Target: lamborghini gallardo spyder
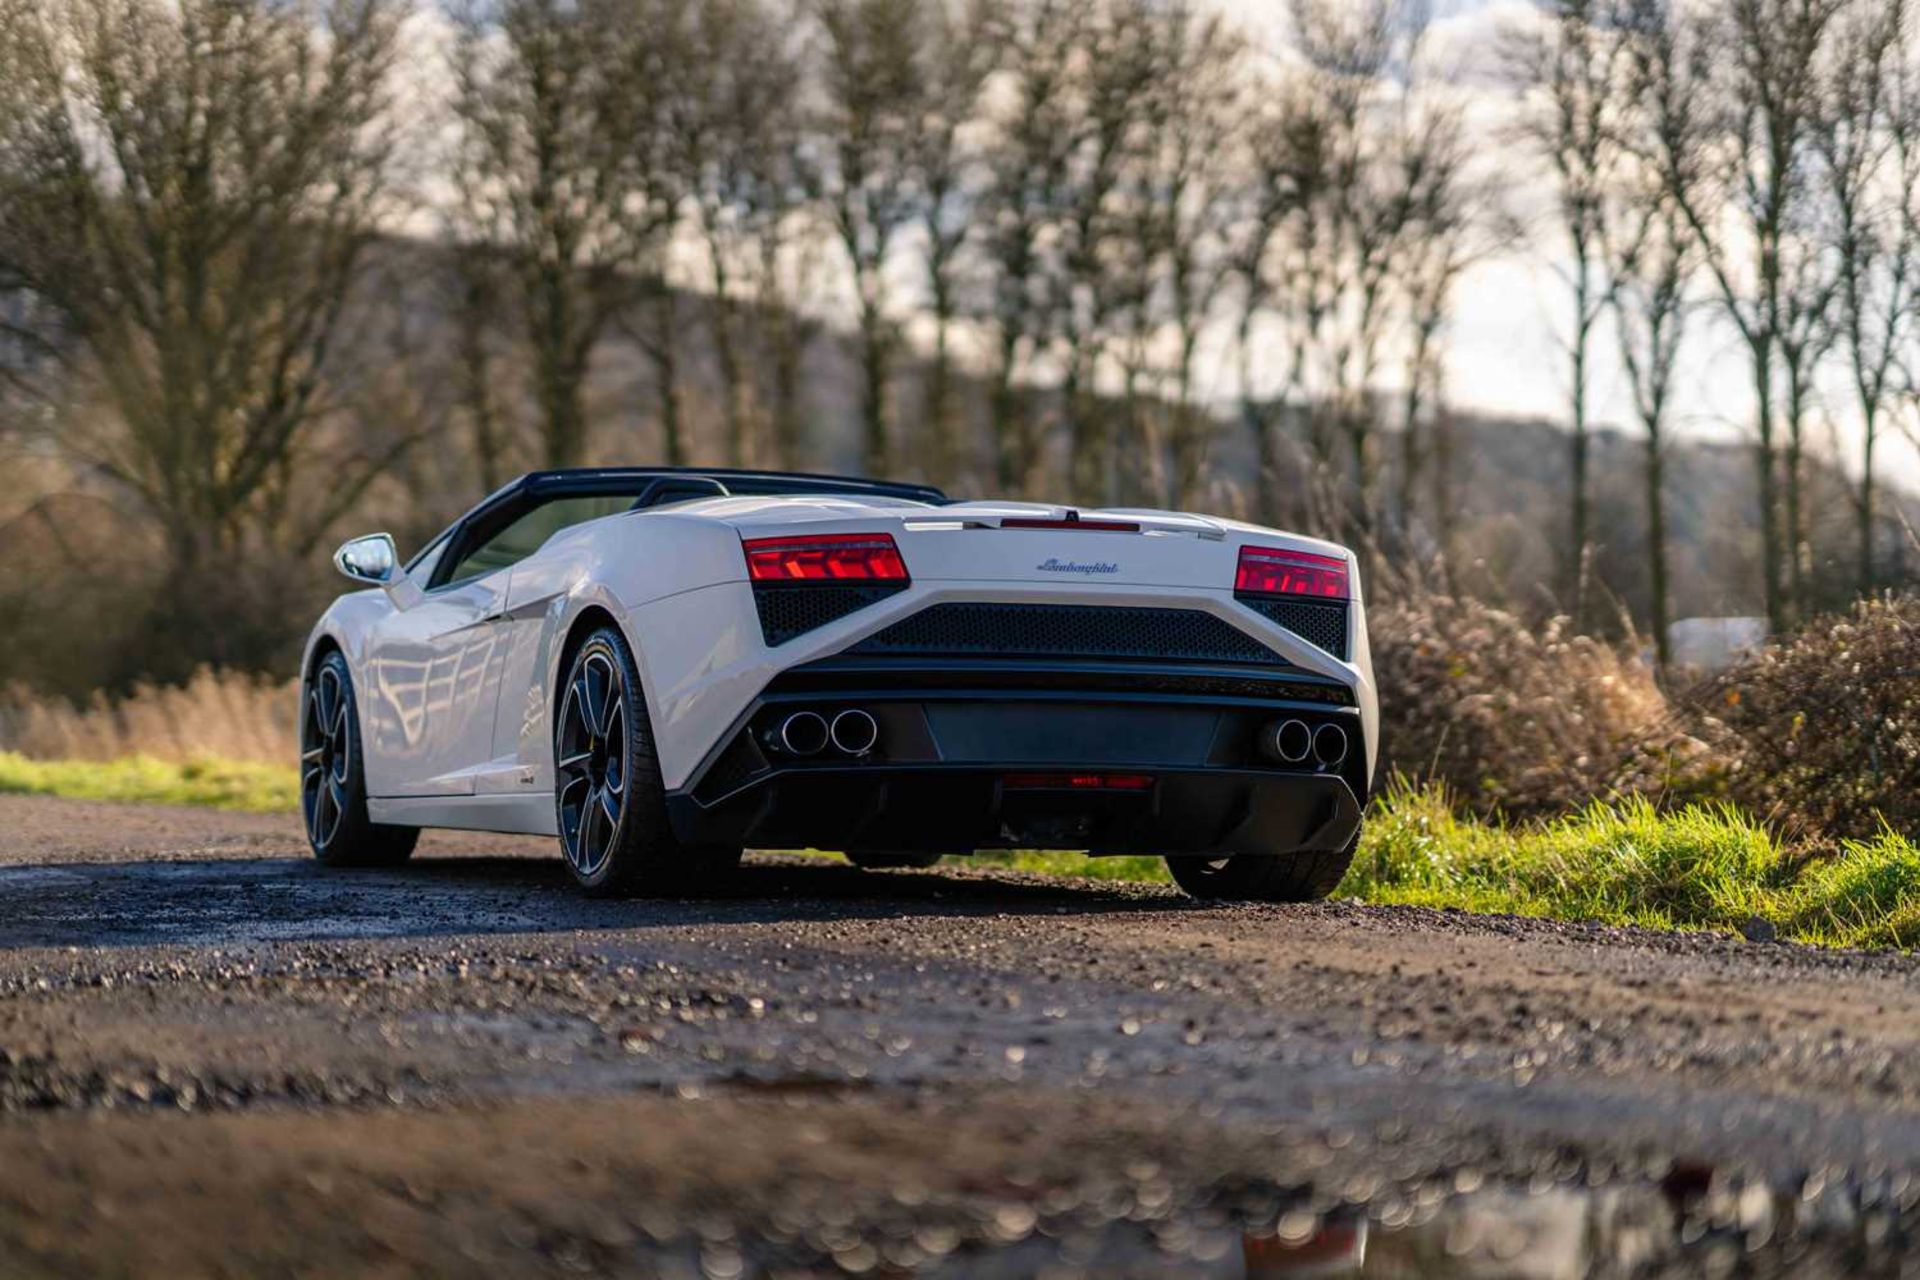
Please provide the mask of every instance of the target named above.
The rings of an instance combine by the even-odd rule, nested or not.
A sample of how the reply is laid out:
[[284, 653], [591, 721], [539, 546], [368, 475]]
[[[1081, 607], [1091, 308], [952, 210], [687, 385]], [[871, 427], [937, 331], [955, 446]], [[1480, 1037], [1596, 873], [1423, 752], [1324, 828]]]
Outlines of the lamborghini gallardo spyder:
[[553, 835], [580, 886], [592, 894], [685, 893], [712, 885], [738, 864], [743, 849], [836, 849], [862, 868], [926, 866], [942, 856], [1013, 847], [1164, 856], [1175, 880], [1196, 897], [1297, 901], [1327, 896], [1352, 858], [1377, 751], [1377, 704], [1355, 557], [1337, 545], [1230, 520], [1176, 512], [949, 499], [935, 488], [837, 477], [719, 470], [608, 468], [529, 473], [484, 500], [404, 563], [386, 534], [355, 538], [336, 552], [336, 567], [365, 588], [340, 597], [314, 627], [302, 664], [301, 783], [306, 832], [320, 861], [345, 867], [395, 864], [410, 855], [421, 827]]

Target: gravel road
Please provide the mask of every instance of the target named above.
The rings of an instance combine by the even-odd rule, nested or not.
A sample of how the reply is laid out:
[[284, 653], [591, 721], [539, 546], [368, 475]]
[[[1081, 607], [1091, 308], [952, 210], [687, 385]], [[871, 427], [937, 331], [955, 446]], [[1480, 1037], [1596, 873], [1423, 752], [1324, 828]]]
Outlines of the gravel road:
[[290, 819], [0, 797], [0, 1275], [883, 1275], [1286, 1276], [1377, 1276], [1920, 1275], [1920, 960], [1724, 939], [1343, 904], [1299, 908], [1197, 906], [1160, 887], [1119, 887], [967, 869], [869, 874], [823, 859], [753, 858], [724, 899], [596, 904], [576, 897], [548, 843], [436, 834], [400, 872], [327, 872], [310, 863]]

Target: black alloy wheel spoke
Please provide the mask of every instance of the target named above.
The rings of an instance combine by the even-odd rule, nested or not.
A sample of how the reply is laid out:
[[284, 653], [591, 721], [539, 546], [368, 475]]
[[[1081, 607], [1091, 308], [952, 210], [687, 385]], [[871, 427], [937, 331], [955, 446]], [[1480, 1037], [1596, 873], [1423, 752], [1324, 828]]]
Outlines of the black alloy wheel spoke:
[[338, 676], [331, 667], [321, 670], [309, 695], [304, 727], [301, 757], [301, 787], [303, 812], [310, 841], [316, 848], [324, 848], [332, 841], [347, 807], [346, 783], [350, 773], [350, 752], [349, 705]]
[[602, 868], [621, 827], [624, 804], [626, 739], [626, 713], [623, 683], [609, 655], [595, 650], [583, 657], [568, 687], [560, 712], [556, 748], [556, 800], [563, 850], [578, 875], [589, 878]]

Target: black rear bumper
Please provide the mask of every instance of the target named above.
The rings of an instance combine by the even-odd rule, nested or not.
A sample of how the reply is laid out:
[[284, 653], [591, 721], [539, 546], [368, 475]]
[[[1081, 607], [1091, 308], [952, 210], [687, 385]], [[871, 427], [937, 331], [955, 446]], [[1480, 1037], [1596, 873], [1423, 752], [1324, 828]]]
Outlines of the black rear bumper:
[[765, 848], [875, 849], [959, 853], [991, 848], [1081, 849], [1096, 854], [1288, 853], [1343, 847], [1361, 823], [1361, 802], [1343, 779], [1334, 775], [1219, 768], [1130, 770], [1126, 777], [1145, 776], [1152, 781], [1141, 790], [1080, 790], [1069, 785], [1072, 775], [1100, 777], [1107, 766], [1048, 767], [1046, 780], [1021, 776], [1031, 765], [986, 766], [971, 764], [813, 768], [776, 771], [709, 807], [685, 793], [668, 798], [675, 833], [684, 841]]
[[[1079, 849], [1099, 854], [1282, 854], [1344, 847], [1358, 828], [1369, 782], [1358, 714], [1341, 688], [1306, 684], [1300, 673], [1249, 673], [1245, 667], [1117, 668], [1000, 662], [905, 666], [838, 659], [801, 667], [774, 682], [695, 773], [688, 787], [667, 797], [671, 820], [682, 841], [756, 847], [961, 852], [991, 848]], [[778, 741], [777, 727], [796, 710], [831, 717], [843, 708], [867, 711], [881, 728], [878, 747], [858, 758], [831, 749], [797, 759]], [[1258, 745], [1262, 728], [1284, 717], [1340, 726], [1351, 741], [1349, 756], [1338, 766], [1283, 765], [1264, 757]]]

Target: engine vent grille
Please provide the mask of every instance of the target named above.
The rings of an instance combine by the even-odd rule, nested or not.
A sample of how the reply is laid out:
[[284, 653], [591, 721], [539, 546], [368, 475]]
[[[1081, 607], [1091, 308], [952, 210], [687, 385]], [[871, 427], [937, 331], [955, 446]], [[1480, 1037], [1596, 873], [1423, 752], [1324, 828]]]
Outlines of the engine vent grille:
[[1240, 602], [1274, 623], [1344, 661], [1349, 659], [1348, 620], [1349, 606], [1344, 602], [1337, 603], [1274, 598], [1238, 597]]
[[1284, 667], [1291, 665], [1282, 656], [1221, 619], [1200, 611], [1119, 606], [1073, 606], [987, 603], [950, 603], [932, 606], [895, 623], [847, 650], [854, 655], [935, 654], [1019, 657], [1068, 656], [1164, 661], [1232, 662]]
[[808, 583], [800, 585], [759, 585], [754, 588], [754, 596], [765, 642], [775, 647], [804, 633], [836, 621], [905, 589], [906, 583], [880, 583], [840, 585]]

